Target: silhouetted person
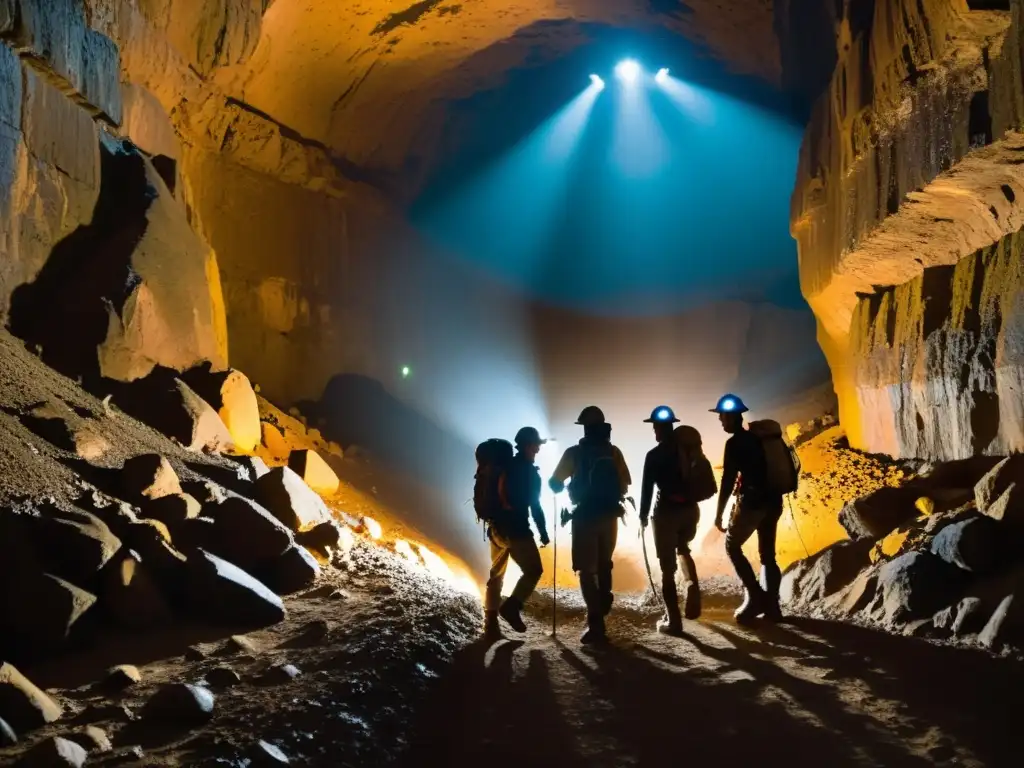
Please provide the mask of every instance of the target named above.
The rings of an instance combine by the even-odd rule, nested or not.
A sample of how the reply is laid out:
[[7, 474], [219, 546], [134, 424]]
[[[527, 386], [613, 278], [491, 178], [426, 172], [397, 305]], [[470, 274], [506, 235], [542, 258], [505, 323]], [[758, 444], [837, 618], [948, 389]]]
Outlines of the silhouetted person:
[[572, 567], [579, 577], [582, 595], [587, 608], [587, 628], [580, 638], [583, 643], [603, 642], [606, 638], [604, 617], [610, 612], [613, 600], [612, 589], [612, 559], [617, 540], [618, 518], [623, 515], [622, 500], [632, 480], [620, 450], [610, 443], [611, 425], [606, 423], [603, 412], [595, 406], [588, 406], [581, 413], [576, 423], [584, 427], [584, 437], [565, 451], [549, 481], [549, 486], [557, 493], [562, 491], [570, 477], [569, 494], [574, 507], [572, 515]]
[[[523, 427], [515, 436], [516, 453], [499, 480], [499, 494], [503, 509], [493, 518], [488, 527], [488, 536], [492, 563], [486, 588], [485, 611], [485, 633], [491, 637], [500, 633], [497, 620], [499, 614], [516, 632], [526, 632], [526, 626], [521, 616], [522, 607], [536, 587], [543, 573], [543, 568], [538, 548], [529, 524], [531, 515], [543, 546], [549, 543], [545, 517], [540, 503], [541, 479], [534, 461], [541, 447], [545, 442], [534, 427]], [[517, 564], [522, 574], [509, 597], [502, 603], [501, 592], [509, 557]]]
[[[775, 551], [777, 527], [783, 511], [783, 497], [769, 488], [766, 457], [761, 440], [744, 427], [743, 414], [749, 410], [736, 395], [724, 395], [711, 412], [718, 413], [723, 429], [731, 435], [725, 446], [722, 478], [715, 521], [715, 526], [724, 531], [723, 518], [726, 505], [735, 487], [736, 504], [726, 535], [725, 546], [727, 554], [745, 588], [745, 600], [735, 614], [737, 621], [745, 622], [762, 615], [776, 619], [781, 617], [778, 600], [781, 572], [777, 564]], [[756, 531], [758, 538], [759, 555], [765, 575], [765, 588], [760, 585], [752, 567], [742, 551], [742, 546]]]
[[657, 623], [657, 631], [675, 635], [682, 634], [682, 621], [676, 584], [677, 558], [687, 584], [685, 604], [686, 619], [699, 618], [701, 611], [701, 599], [697, 570], [690, 551], [690, 544], [695, 537], [699, 520], [699, 509], [695, 494], [691, 492], [689, 478], [684, 472], [680, 449], [673, 427], [678, 421], [670, 407], [658, 406], [644, 423], [652, 423], [658, 445], [647, 453], [644, 466], [639, 514], [642, 527], [646, 528], [649, 519], [654, 488], [659, 490], [653, 513], [653, 525], [655, 548], [662, 575], [662, 593], [667, 614]]

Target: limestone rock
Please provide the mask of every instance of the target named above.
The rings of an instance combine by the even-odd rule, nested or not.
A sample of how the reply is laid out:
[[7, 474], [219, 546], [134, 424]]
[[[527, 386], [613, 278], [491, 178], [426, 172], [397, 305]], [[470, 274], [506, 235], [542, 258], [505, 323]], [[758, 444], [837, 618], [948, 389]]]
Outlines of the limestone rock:
[[0, 586], [0, 649], [13, 647], [24, 653], [42, 653], [57, 650], [65, 644], [83, 618], [96, 602], [95, 596], [51, 574], [29, 571], [20, 574], [17, 581], [6, 580]]
[[241, 372], [233, 369], [221, 372], [215, 372], [208, 365], [185, 372], [182, 378], [193, 390], [216, 410], [228, 429], [236, 449], [243, 452], [253, 452], [261, 442], [261, 428], [258, 404], [255, 393], [248, 378]]
[[870, 540], [840, 541], [808, 559], [802, 569], [788, 571], [782, 579], [788, 584], [783, 592], [789, 599], [785, 602], [799, 606], [807, 605], [836, 593], [848, 586], [869, 563], [868, 554]]
[[253, 766], [260, 766], [281, 765], [290, 764], [290, 760], [280, 748], [266, 741], [260, 740], [247, 751], [247, 757]]
[[189, 451], [218, 452], [233, 448], [233, 442], [229, 431], [218, 413], [186, 384], [165, 371], [154, 371], [150, 376], [131, 385], [133, 390], [123, 401], [125, 409], [135, 417], [179, 443]]
[[189, 591], [191, 608], [205, 620], [221, 625], [253, 627], [269, 626], [284, 620], [286, 613], [280, 598], [252, 576], [236, 566], [214, 555], [200, 550], [189, 559]]
[[57, 447], [71, 452], [87, 460], [99, 459], [109, 451], [110, 445], [99, 433], [95, 424], [79, 415], [60, 401], [39, 404], [21, 419], [35, 433]]
[[975, 497], [978, 510], [991, 517], [1015, 528], [1024, 528], [1024, 455], [1015, 455], [1002, 460], [975, 485]]
[[342, 537], [342, 530], [338, 523], [332, 520], [320, 523], [306, 530], [298, 532], [295, 540], [304, 547], [327, 558], [329, 552], [338, 548]]
[[1024, 613], [1021, 609], [1021, 602], [1015, 593], [1006, 596], [998, 605], [979, 635], [978, 640], [982, 646], [992, 649], [998, 649], [1004, 645], [1019, 641], [1024, 623]]
[[209, 550], [216, 547], [218, 533], [214, 519], [206, 517], [197, 517], [182, 521], [174, 525], [172, 532], [173, 540], [177, 549], [187, 555], [197, 549], [204, 549]]
[[292, 594], [312, 585], [320, 574], [320, 567], [313, 555], [301, 545], [293, 545], [279, 558], [271, 565], [261, 570], [259, 574], [263, 582], [278, 594], [283, 595]]
[[81, 768], [85, 765], [88, 758], [88, 753], [83, 747], [69, 739], [58, 737], [52, 737], [45, 740], [27, 752], [17, 765], [29, 768]]
[[17, 743], [18, 739], [16, 734], [9, 724], [0, 717], [0, 748], [11, 746]]
[[278, 685], [287, 683], [292, 681], [299, 677], [302, 673], [300, 669], [294, 665], [285, 663], [272, 665], [260, 678], [261, 682], [267, 685]]
[[78, 509], [61, 509], [55, 506], [42, 506], [40, 514], [23, 516], [23, 520], [36, 553], [47, 570], [81, 587], [90, 589], [95, 587], [100, 570], [121, 549], [121, 542], [97, 516]]
[[158, 724], [189, 726], [202, 724], [212, 719], [215, 703], [215, 697], [206, 687], [189, 684], [170, 684], [163, 687], [151, 697], [142, 710], [142, 717], [150, 721]]
[[983, 612], [983, 601], [977, 597], [969, 596], [962, 599], [956, 604], [936, 613], [933, 619], [933, 623], [936, 628], [944, 631], [949, 635], [960, 637], [966, 634], [975, 633], [982, 629], [987, 618]]
[[332, 520], [330, 512], [321, 498], [290, 467], [277, 467], [256, 481], [256, 498], [267, 510], [292, 531], [296, 531]]
[[115, 558], [106, 569], [103, 588], [101, 592], [101, 605], [114, 622], [121, 626], [134, 629], [146, 629], [168, 625], [173, 622], [173, 614], [157, 584], [148, 572], [140, 557], [133, 551]]
[[185, 493], [177, 493], [161, 496], [160, 498], [148, 501], [142, 504], [141, 511], [144, 518], [152, 519], [162, 522], [170, 529], [183, 522], [199, 517], [202, 507], [198, 500]]
[[258, 456], [231, 456], [245, 471], [250, 482], [255, 482], [266, 474], [270, 472], [270, 468], [263, 459]]
[[220, 666], [209, 670], [205, 675], [206, 680], [209, 685], [215, 688], [229, 688], [241, 682], [241, 676], [232, 668], [225, 666]]
[[288, 461], [289, 468], [302, 478], [311, 489], [323, 496], [333, 496], [338, 490], [340, 482], [337, 476], [333, 471], [315, 450], [307, 449], [291, 451]]
[[155, 582], [166, 599], [174, 606], [182, 597], [184, 579], [186, 574], [186, 557], [170, 544], [170, 537], [165, 526], [155, 521], [145, 520], [131, 526], [125, 545], [138, 555], [149, 577]]
[[918, 494], [911, 488], [882, 488], [874, 492], [847, 504], [840, 513], [839, 521], [851, 539], [867, 538], [878, 539], [891, 532], [901, 524], [913, 519], [918, 515], [914, 504]]
[[88, 725], [68, 735], [68, 739], [73, 741], [89, 753], [104, 753], [111, 752], [113, 748], [112, 744], [107, 734], [103, 729], [93, 725]]
[[122, 491], [130, 501], [141, 502], [159, 499], [163, 497], [183, 493], [177, 474], [167, 459], [157, 454], [145, 454], [128, 459], [122, 468], [120, 477]]
[[57, 720], [64, 714], [61, 706], [31, 682], [9, 663], [3, 663], [0, 667], [0, 716], [18, 733], [25, 733]]
[[141, 683], [142, 678], [139, 669], [133, 665], [119, 665], [108, 670], [107, 677], [104, 682], [105, 686], [113, 690], [121, 690]]
[[942, 529], [931, 542], [930, 552], [946, 562], [972, 573], [982, 574], [992, 571], [1000, 562], [1000, 525], [989, 517], [980, 517], [952, 524]]
[[931, 614], [940, 607], [945, 597], [958, 586], [957, 570], [930, 553], [914, 551], [881, 565], [878, 572], [878, 591], [868, 610], [873, 618], [889, 628], [894, 628], [903, 623]]
[[285, 458], [289, 456], [291, 449], [282, 432], [278, 427], [265, 421], [261, 423], [261, 444], [273, 458]]
[[255, 502], [240, 496], [232, 495], [219, 504], [211, 506], [204, 510], [204, 515], [213, 518], [217, 544], [215, 553], [232, 561], [244, 568], [252, 567], [256, 568], [271, 562], [282, 555], [294, 541], [290, 530], [264, 508]]

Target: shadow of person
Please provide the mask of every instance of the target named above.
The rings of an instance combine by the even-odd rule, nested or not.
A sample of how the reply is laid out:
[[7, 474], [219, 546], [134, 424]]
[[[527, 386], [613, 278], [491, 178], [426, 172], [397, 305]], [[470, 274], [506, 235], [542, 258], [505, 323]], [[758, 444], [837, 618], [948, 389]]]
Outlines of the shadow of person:
[[[707, 645], [692, 636], [687, 639], [704, 654], [746, 671], [757, 679], [782, 691], [841, 738], [862, 751], [866, 756], [887, 766], [932, 766], [933, 761], [908, 752], [908, 739], [914, 736], [924, 736], [931, 724], [937, 724], [944, 735], [976, 742], [973, 724], [979, 713], [975, 710], [969, 723], [963, 720], [958, 724], [943, 716], [940, 710], [931, 709], [931, 714], [906, 706], [908, 698], [916, 698], [926, 691], [930, 699], [946, 699], [934, 695], [934, 676], [944, 667], [935, 663], [929, 683], [906, 680], [894, 669], [888, 697], [879, 695], [879, 684], [886, 679], [886, 673], [874, 671], [866, 675], [863, 666], [851, 660], [854, 656], [849, 647], [826, 650], [825, 654], [847, 678], [855, 678], [871, 688], [876, 696], [865, 703], [863, 714], [857, 712], [842, 697], [844, 692], [853, 692], [848, 687], [825, 685], [798, 676], [771, 661], [759, 658], [765, 646], [758, 640], [722, 624], [708, 624], [708, 628], [728, 641], [733, 647], [729, 649]], [[905, 638], [889, 637], [903, 645], [902, 656], [908, 660], [918, 652], [922, 643]], [[987, 764], [1000, 764], [1009, 753], [991, 749], [991, 745], [976, 745], [991, 753], [995, 761]], [[866, 630], [850, 626], [851, 633], [858, 636]], [[939, 709], [946, 709], [951, 703], [947, 700]], [[914, 690], [915, 685], [925, 685], [924, 690]]]
[[[862, 680], [877, 698], [894, 702], [915, 718], [937, 726], [942, 733], [970, 751], [985, 765], [1017, 764], [1019, 743], [1016, 733], [1016, 710], [1007, 695], [999, 696], [996, 691], [1016, 691], [1024, 687], [1024, 667], [1009, 660], [996, 658], [980, 650], [942, 646], [918, 639], [902, 637], [845, 623], [799, 618], [792, 621], [794, 627], [820, 640], [821, 651], [838, 675]], [[756, 653], [756, 644], [730, 631], [728, 636], [741, 651]]]
[[565, 722], [554, 694], [548, 663], [540, 649], [531, 649], [528, 654], [517, 653], [525, 643], [521, 640], [505, 640], [488, 647], [481, 643], [468, 648], [457, 657], [450, 673], [423, 707], [424, 716], [414, 726], [409, 748], [398, 762], [400, 766], [487, 766], [491, 768], [521, 768], [526, 765], [584, 766], [575, 755], [573, 734]]
[[597, 714], [603, 709], [615, 713], [602, 723], [602, 732], [612, 737], [634, 766], [661, 766], [681, 762], [726, 765], [847, 766], [862, 765], [855, 750], [836, 737], [836, 733], [780, 700], [765, 696], [762, 682], [756, 678], [725, 679], [719, 671], [709, 671], [688, 664], [684, 658], [665, 654], [646, 657], [647, 646], [639, 645], [629, 649], [611, 647], [589, 657], [591, 663], [567, 648], [561, 655], [590, 685]]

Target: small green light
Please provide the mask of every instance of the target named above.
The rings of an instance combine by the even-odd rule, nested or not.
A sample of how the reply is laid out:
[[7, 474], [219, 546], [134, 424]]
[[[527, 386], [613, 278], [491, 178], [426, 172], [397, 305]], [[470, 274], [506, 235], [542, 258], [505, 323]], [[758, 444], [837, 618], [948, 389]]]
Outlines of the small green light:
[[403, 366], [401, 369], [401, 374], [403, 378], [408, 378], [410, 374], [411, 370], [408, 366]]

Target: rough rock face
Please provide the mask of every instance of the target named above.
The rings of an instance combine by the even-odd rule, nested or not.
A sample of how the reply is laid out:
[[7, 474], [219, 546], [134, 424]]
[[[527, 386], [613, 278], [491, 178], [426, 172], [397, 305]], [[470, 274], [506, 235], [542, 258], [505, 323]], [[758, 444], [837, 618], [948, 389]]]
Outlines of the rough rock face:
[[827, 91], [816, 103], [804, 140], [792, 206], [792, 230], [800, 248], [802, 289], [819, 320], [819, 338], [830, 364], [840, 404], [840, 416], [854, 447], [901, 456], [957, 458], [975, 453], [1014, 450], [1021, 446], [1019, 321], [1020, 257], [1014, 235], [1024, 222], [1017, 197], [1024, 186], [1019, 164], [1024, 84], [1020, 72], [1020, 5], [965, 3], [942, 0], [852, 0], [844, 4], [836, 26], [837, 64]]

